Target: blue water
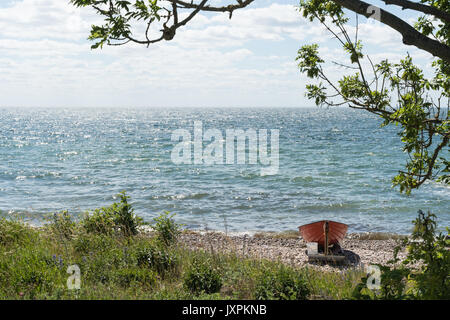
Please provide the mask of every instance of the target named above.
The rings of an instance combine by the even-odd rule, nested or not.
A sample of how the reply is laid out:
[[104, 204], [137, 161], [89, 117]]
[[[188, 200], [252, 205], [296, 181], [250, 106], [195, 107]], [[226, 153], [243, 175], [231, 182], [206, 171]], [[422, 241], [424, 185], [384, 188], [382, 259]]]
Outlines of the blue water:
[[[391, 179], [404, 165], [407, 155], [403, 153], [395, 127], [380, 128], [380, 119], [364, 112], [347, 109], [300, 108], [296, 109], [182, 109], [24, 109], [0, 109], [0, 209], [2, 215], [22, 215], [37, 223], [49, 213], [66, 209], [75, 216], [84, 211], [112, 203], [114, 194], [127, 189], [137, 213], [149, 221], [163, 211], [175, 212], [177, 221], [193, 229], [215, 229], [232, 231], [291, 230], [302, 224], [326, 218], [350, 224], [350, 232], [371, 231], [409, 233], [418, 209], [431, 210], [437, 215], [441, 226], [450, 226], [450, 188], [438, 183], [428, 183], [410, 196], [400, 194], [397, 188], [391, 188]], [[174, 129], [188, 129], [192, 134], [194, 120], [202, 120], [205, 129], [216, 128], [222, 131], [233, 128], [280, 129], [280, 166], [278, 175], [260, 176], [261, 165], [174, 165], [171, 160], [171, 152], [175, 144], [170, 138]]]

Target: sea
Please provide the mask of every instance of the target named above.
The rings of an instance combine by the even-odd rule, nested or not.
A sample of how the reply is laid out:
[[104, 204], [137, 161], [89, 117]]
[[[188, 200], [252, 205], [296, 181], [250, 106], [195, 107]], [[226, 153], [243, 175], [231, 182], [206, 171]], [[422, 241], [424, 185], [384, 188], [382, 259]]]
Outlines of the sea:
[[[165, 211], [175, 214], [174, 219], [188, 229], [252, 233], [256, 232], [296, 230], [299, 225], [326, 219], [349, 224], [349, 232], [390, 232], [402, 234], [409, 234], [419, 209], [436, 214], [440, 230], [450, 225], [450, 187], [436, 182], [428, 182], [408, 195], [400, 193], [398, 187], [392, 187], [392, 178], [403, 168], [409, 156], [402, 149], [398, 126], [381, 127], [382, 119], [366, 112], [344, 108], [120, 108], [42, 108], [0, 108], [0, 216], [12, 218], [20, 217], [31, 223], [42, 224], [54, 213], [66, 210], [76, 219], [89, 210], [108, 205], [116, 201], [118, 192], [127, 191], [135, 213], [149, 223]], [[259, 134], [265, 130], [269, 133], [267, 149], [271, 155], [276, 153], [270, 138], [278, 132], [278, 161], [276, 173], [260, 174], [266, 165], [259, 161], [240, 163], [227, 161], [215, 163], [180, 163], [173, 160], [174, 148], [184, 142], [193, 150], [196, 123], [201, 125], [201, 137], [210, 128], [222, 133], [224, 150], [227, 130], [253, 130]], [[172, 138], [180, 130], [191, 133], [192, 141]], [[209, 142], [204, 140], [200, 145], [205, 148]]]

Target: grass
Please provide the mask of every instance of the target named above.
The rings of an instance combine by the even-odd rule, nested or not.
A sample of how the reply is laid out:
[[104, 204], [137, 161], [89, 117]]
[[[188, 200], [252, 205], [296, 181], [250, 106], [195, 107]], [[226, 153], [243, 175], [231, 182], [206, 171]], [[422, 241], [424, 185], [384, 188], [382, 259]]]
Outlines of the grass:
[[[321, 272], [311, 268], [300, 268], [284, 265], [280, 262], [240, 256], [236, 253], [222, 253], [205, 250], [192, 250], [177, 242], [178, 227], [167, 213], [154, 221], [154, 233], [137, 233], [141, 220], [134, 216], [124, 194], [121, 203], [95, 210], [77, 222], [72, 221], [68, 213], [55, 214], [47, 224], [40, 228], [32, 227], [21, 221], [0, 220], [0, 299], [191, 299], [350, 299], [356, 285], [363, 275], [360, 271]], [[69, 290], [67, 283], [70, 276], [67, 272], [68, 266], [78, 265], [81, 273], [81, 289]]]
[[[53, 223], [37, 230], [19, 221], [0, 220], [0, 299], [257, 299], [256, 292], [264, 292], [265, 288], [272, 288], [279, 278], [277, 274], [282, 269], [287, 272], [289, 279], [302, 279], [306, 284], [307, 299], [342, 299], [351, 298], [351, 293], [361, 275], [354, 271], [346, 271], [342, 273], [325, 273], [310, 269], [299, 269], [273, 261], [241, 257], [235, 254], [225, 254], [190, 250], [177, 244], [166, 246], [161, 244], [157, 238], [139, 234], [132, 236], [125, 236], [121, 233], [97, 233], [87, 232], [78, 224], [74, 224], [70, 237], [62, 237]], [[81, 290], [67, 290], [67, 268], [71, 265], [79, 265], [81, 272]], [[262, 280], [271, 278], [266, 284]], [[273, 298], [281, 298], [274, 293]]]

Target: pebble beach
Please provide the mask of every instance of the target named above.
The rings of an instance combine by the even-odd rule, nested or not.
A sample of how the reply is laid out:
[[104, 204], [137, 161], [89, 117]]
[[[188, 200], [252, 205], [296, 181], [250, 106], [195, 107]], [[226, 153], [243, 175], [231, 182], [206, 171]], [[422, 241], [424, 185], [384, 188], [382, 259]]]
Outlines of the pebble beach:
[[[389, 234], [357, 233], [347, 234], [341, 245], [346, 257], [346, 263], [340, 265], [324, 264], [309, 262], [306, 253], [306, 243], [301, 237], [293, 232], [286, 234], [279, 233], [249, 234], [226, 234], [222, 232], [202, 231], [185, 231], [180, 235], [179, 243], [186, 248], [194, 250], [201, 250], [213, 252], [228, 253], [233, 253], [248, 257], [259, 258], [279, 261], [292, 266], [301, 267], [307, 266], [320, 269], [326, 271], [336, 271], [344, 269], [361, 267], [365, 265], [376, 264], [386, 264], [393, 256], [394, 248], [397, 246], [400, 236], [393, 234]], [[398, 257], [405, 258], [405, 252], [400, 252]]]

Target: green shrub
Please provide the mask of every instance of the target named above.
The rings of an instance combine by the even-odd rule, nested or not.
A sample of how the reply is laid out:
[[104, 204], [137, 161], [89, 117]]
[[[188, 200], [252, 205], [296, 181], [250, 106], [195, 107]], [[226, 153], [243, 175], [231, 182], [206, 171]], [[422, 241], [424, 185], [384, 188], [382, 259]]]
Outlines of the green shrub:
[[220, 291], [222, 284], [222, 280], [220, 274], [217, 269], [213, 267], [212, 260], [207, 258], [205, 259], [199, 259], [197, 256], [192, 262], [184, 277], [184, 286], [190, 291], [197, 294], [202, 293], [210, 294]]
[[12, 288], [18, 294], [20, 294], [27, 298], [34, 299], [38, 295], [52, 290], [57, 287], [62, 287], [64, 283], [63, 279], [68, 278], [65, 276], [64, 261], [54, 261], [51, 256], [39, 250], [19, 249], [14, 256], [10, 256], [8, 261], [3, 261], [8, 265], [2, 266], [2, 278], [7, 281], [7, 286]]
[[173, 218], [175, 214], [170, 215], [170, 212], [166, 212], [157, 217], [152, 220], [156, 223], [151, 227], [155, 230], [157, 238], [161, 243], [167, 246], [171, 245], [177, 242], [178, 237], [180, 233], [181, 225], [176, 223]]
[[255, 293], [255, 298], [258, 300], [305, 300], [310, 292], [305, 280], [304, 280], [302, 275], [295, 271], [282, 265], [275, 270], [269, 269], [265, 269], [259, 277], [256, 284]]
[[112, 206], [95, 209], [91, 214], [87, 213], [81, 222], [85, 230], [89, 233], [111, 234], [118, 232], [126, 236], [136, 235], [138, 232], [138, 226], [142, 224], [142, 219], [136, 216], [132, 207], [128, 202], [129, 197], [127, 197], [125, 191], [117, 195], [120, 197], [120, 202], [113, 203]]
[[125, 242], [120, 238], [110, 236], [102, 234], [81, 234], [73, 241], [73, 247], [76, 259], [75, 260], [76, 264], [79, 265], [86, 278], [99, 282], [103, 284], [108, 283], [115, 279], [112, 274], [115, 269], [127, 267], [129, 265], [136, 265], [129, 256], [126, 249]]
[[123, 248], [119, 246], [107, 246], [100, 251], [92, 252], [88, 255], [83, 256], [78, 263], [83, 273], [87, 278], [94, 282], [99, 282], [103, 284], [109, 283], [115, 280], [115, 270], [123, 268], [127, 268], [128, 264], [126, 258]]
[[0, 245], [6, 246], [16, 244], [22, 244], [25, 242], [32, 241], [38, 234], [31, 228], [27, 226], [21, 221], [12, 221], [5, 218], [0, 218]]
[[124, 287], [127, 287], [135, 283], [147, 286], [153, 286], [156, 282], [156, 278], [155, 274], [151, 270], [143, 268], [132, 267], [129, 267], [116, 270], [113, 275], [115, 282]]
[[51, 220], [50, 224], [48, 226], [52, 233], [63, 239], [71, 239], [74, 233], [75, 228], [76, 224], [72, 219], [68, 213], [68, 211], [64, 211], [62, 212], [53, 214]]
[[430, 213], [426, 216], [419, 210], [419, 217], [414, 221], [415, 227], [410, 240], [406, 239], [402, 244], [408, 248], [408, 255], [403, 264], [406, 265], [411, 265], [419, 262], [423, 263], [418, 273], [411, 273], [410, 277], [418, 289], [416, 295], [421, 299], [450, 299], [450, 232], [449, 228], [446, 229], [447, 235], [440, 233], [436, 236], [436, 216]]
[[178, 258], [176, 254], [172, 251], [166, 248], [156, 245], [150, 246], [138, 249], [137, 254], [137, 262], [138, 266], [145, 266], [150, 268], [156, 271], [160, 274], [163, 274], [169, 271], [173, 271], [178, 264]]
[[353, 292], [353, 299], [362, 300], [376, 299], [391, 300], [400, 300], [413, 298], [408, 294], [409, 290], [407, 290], [408, 285], [408, 281], [407, 277], [410, 272], [407, 268], [400, 266], [394, 268], [377, 264], [380, 269], [380, 288], [372, 291], [367, 288], [367, 283], [369, 279], [369, 275], [362, 277], [360, 283], [358, 283]]
[[[396, 247], [394, 254], [394, 259], [390, 261], [388, 266], [379, 266], [381, 271], [380, 290], [371, 292], [367, 287], [368, 276], [363, 277], [353, 293], [353, 298], [360, 299], [450, 299], [450, 250], [447, 248], [450, 246], [449, 231], [447, 227], [447, 237], [441, 233], [436, 236], [436, 216], [429, 212], [426, 216], [420, 209], [418, 217], [414, 222], [414, 230], [411, 237], [403, 239], [398, 247]], [[398, 254], [402, 249], [407, 249], [407, 257], [402, 261], [398, 258]], [[413, 265], [421, 265], [417, 271]]]
[[104, 234], [109, 235], [114, 233], [115, 225], [114, 221], [114, 217], [107, 206], [99, 209], [95, 209], [92, 213], [86, 213], [81, 222], [83, 227], [87, 233], [98, 234]]
[[73, 241], [73, 247], [77, 253], [84, 254], [89, 254], [101, 251], [105, 251], [107, 249], [113, 248], [117, 245], [117, 241], [109, 236], [102, 234], [81, 234]]

